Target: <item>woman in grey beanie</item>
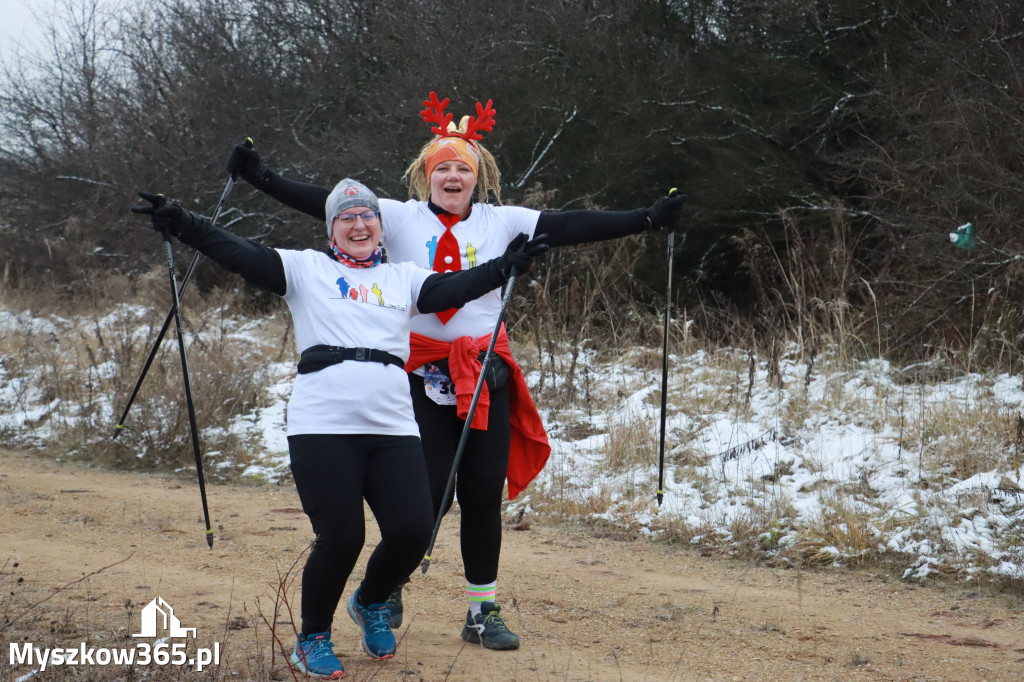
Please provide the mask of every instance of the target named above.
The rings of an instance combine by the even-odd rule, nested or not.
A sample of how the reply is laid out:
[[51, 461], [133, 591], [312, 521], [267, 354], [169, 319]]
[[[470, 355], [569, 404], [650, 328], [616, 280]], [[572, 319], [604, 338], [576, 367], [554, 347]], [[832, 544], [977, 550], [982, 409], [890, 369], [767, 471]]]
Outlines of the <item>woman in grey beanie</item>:
[[301, 356], [287, 415], [290, 464], [299, 497], [316, 536], [303, 570], [301, 589], [301, 629], [290, 664], [303, 673], [335, 680], [345, 676], [342, 664], [334, 654], [330, 631], [334, 614], [364, 543], [363, 501], [370, 506], [383, 538], [369, 557], [364, 578], [347, 603], [347, 611], [360, 630], [362, 649], [375, 659], [392, 658], [396, 646], [387, 599], [392, 591], [413, 571], [426, 551], [432, 529], [432, 504], [419, 434], [403, 366], [409, 356], [410, 319], [460, 306], [503, 285], [513, 268], [520, 272], [528, 270], [533, 258], [547, 248], [542, 237], [528, 243], [524, 234], [500, 256], [468, 271], [442, 274], [408, 263], [384, 263], [379, 243], [382, 230], [378, 198], [362, 184], [346, 178], [328, 194], [324, 206], [329, 243], [327, 251], [275, 249], [234, 235], [156, 195], [140, 192], [147, 204], [133, 207], [133, 212], [151, 215], [154, 229], [165, 230], [256, 286], [282, 297], [289, 307]]

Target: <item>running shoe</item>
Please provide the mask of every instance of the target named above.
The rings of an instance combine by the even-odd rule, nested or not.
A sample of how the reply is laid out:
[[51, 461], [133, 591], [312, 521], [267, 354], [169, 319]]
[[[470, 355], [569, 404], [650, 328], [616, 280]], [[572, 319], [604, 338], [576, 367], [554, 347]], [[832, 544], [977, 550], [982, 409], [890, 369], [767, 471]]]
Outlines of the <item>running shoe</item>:
[[386, 602], [371, 604], [366, 607], [361, 606], [357, 599], [360, 590], [358, 588], [348, 602], [347, 610], [351, 618], [360, 628], [362, 636], [361, 643], [363, 650], [371, 657], [379, 660], [394, 657], [396, 644], [394, 636], [389, 625], [390, 613]]
[[346, 676], [341, 661], [333, 654], [333, 645], [330, 639], [330, 631], [299, 636], [296, 647], [290, 658], [290, 662], [293, 668], [312, 677], [327, 679], [341, 679]]
[[408, 579], [399, 584], [390, 595], [386, 603], [390, 612], [389, 626], [394, 630], [400, 628], [403, 622], [403, 617], [404, 609], [402, 601], [402, 593], [405, 585], [408, 584]]
[[492, 602], [482, 602], [481, 607], [481, 613], [473, 617], [472, 612], [467, 612], [467, 619], [461, 635], [464, 641], [472, 643], [481, 643], [485, 648], [497, 650], [514, 650], [519, 648], [519, 637], [508, 629], [500, 614], [500, 607]]

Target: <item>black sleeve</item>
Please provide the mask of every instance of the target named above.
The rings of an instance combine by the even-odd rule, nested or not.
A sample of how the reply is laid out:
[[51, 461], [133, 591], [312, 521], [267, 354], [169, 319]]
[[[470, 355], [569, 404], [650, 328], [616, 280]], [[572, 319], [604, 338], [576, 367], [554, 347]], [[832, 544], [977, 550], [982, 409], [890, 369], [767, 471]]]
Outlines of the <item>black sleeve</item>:
[[177, 235], [179, 240], [197, 250], [231, 272], [238, 274], [254, 285], [271, 293], [282, 296], [286, 293], [286, 280], [283, 264], [277, 251], [254, 241], [245, 239], [212, 224], [205, 218], [192, 214], [191, 226], [181, 229]]
[[270, 170], [255, 186], [266, 194], [290, 207], [325, 221], [325, 204], [331, 190], [311, 184], [288, 179]]
[[542, 211], [538, 219], [535, 234], [548, 234], [548, 242], [551, 247], [556, 247], [619, 238], [645, 231], [649, 226], [646, 209], [636, 209], [629, 211], [609, 211], [587, 210], [561, 211]]
[[493, 259], [475, 267], [461, 271], [445, 273], [436, 273], [427, 277], [422, 286], [416, 305], [420, 313], [434, 313], [455, 308], [460, 308], [467, 303], [505, 284], [507, 280], [499, 266], [498, 259]]

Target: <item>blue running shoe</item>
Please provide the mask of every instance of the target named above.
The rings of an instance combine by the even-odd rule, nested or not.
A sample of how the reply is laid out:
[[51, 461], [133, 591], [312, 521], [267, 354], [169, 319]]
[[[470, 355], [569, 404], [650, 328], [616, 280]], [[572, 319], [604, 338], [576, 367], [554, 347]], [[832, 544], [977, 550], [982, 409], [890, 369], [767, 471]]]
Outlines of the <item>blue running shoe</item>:
[[290, 658], [290, 662], [293, 668], [312, 677], [327, 679], [341, 679], [345, 677], [344, 669], [340, 661], [333, 653], [333, 645], [330, 639], [330, 631], [305, 635], [299, 635], [296, 648]]
[[357, 597], [361, 588], [348, 600], [347, 610], [351, 618], [360, 628], [362, 634], [361, 643], [363, 650], [371, 657], [379, 660], [393, 658], [396, 648], [396, 642], [389, 624], [391, 616], [386, 602], [371, 604], [366, 607], [361, 606], [358, 602]]

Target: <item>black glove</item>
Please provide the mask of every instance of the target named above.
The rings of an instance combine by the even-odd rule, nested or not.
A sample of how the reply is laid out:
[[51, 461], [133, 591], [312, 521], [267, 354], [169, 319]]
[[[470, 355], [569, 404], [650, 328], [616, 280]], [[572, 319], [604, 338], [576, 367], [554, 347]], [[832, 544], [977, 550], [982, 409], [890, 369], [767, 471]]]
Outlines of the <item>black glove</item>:
[[528, 237], [525, 233], [520, 233], [511, 241], [503, 255], [495, 260], [501, 277], [506, 281], [513, 273], [519, 275], [528, 272], [534, 259], [544, 253], [550, 248], [547, 242], [547, 235], [538, 235], [533, 240], [527, 241]]
[[671, 227], [677, 225], [682, 215], [682, 210], [687, 197], [673, 189], [668, 196], [663, 196], [656, 200], [646, 211], [649, 229], [660, 229], [667, 226]]
[[172, 235], [179, 236], [182, 231], [192, 227], [193, 217], [191, 213], [184, 210], [177, 203], [167, 203], [166, 197], [162, 194], [151, 194], [140, 190], [138, 194], [147, 204], [132, 206], [131, 213], [150, 215], [152, 219], [152, 226], [154, 230], [159, 231], [167, 230]]
[[259, 189], [270, 181], [271, 175], [270, 169], [262, 163], [259, 153], [254, 149], [252, 138], [248, 138], [243, 142], [236, 144], [227, 162], [227, 169], [233, 178], [240, 177]]

